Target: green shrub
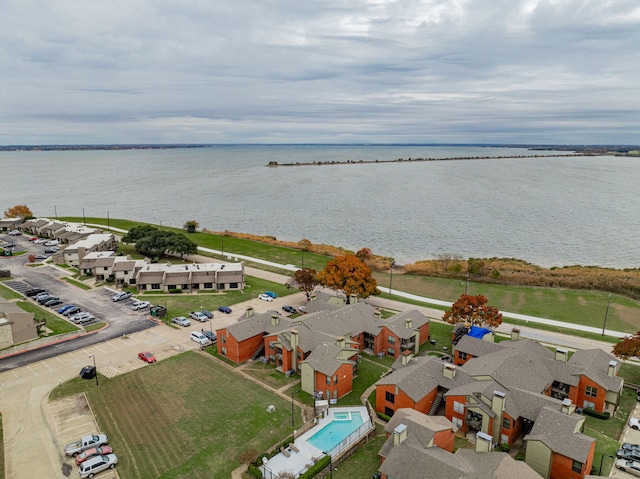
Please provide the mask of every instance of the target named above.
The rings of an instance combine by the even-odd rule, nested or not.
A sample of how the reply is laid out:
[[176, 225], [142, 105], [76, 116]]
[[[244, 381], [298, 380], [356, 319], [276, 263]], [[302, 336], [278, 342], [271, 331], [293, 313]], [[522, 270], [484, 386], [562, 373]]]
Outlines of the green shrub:
[[388, 423], [391, 418], [391, 417], [385, 414], [380, 412], [376, 412], [377, 416], [384, 421]]
[[182, 293], [182, 289], [176, 288], [171, 288], [167, 291], [171, 294], [180, 294]]
[[596, 418], [605, 420], [610, 418], [610, 413], [608, 412], [601, 413], [596, 411], [591, 408], [584, 408], [582, 412], [585, 415], [591, 416]]
[[299, 479], [312, 479], [328, 466], [330, 463], [330, 458], [327, 454], [319, 460], [309, 469], [299, 476]]
[[250, 464], [248, 467], [248, 473], [253, 477], [256, 479], [262, 479], [262, 473], [258, 466], [253, 465], [255, 464]]

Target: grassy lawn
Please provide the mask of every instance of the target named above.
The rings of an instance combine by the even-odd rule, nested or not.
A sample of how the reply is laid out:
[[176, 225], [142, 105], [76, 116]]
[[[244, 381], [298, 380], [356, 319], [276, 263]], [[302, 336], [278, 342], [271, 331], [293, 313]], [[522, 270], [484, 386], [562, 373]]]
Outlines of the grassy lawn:
[[362, 406], [361, 396], [366, 390], [369, 387], [379, 380], [382, 374], [388, 370], [388, 368], [363, 356], [363, 357], [358, 366], [357, 378], [354, 379], [353, 384], [353, 389], [349, 394], [338, 400], [338, 406], [348, 406], [353, 405], [358, 406]]
[[385, 434], [383, 426], [377, 424], [376, 429], [376, 437], [359, 450], [351, 457], [337, 467], [333, 474], [334, 479], [370, 479], [375, 472], [377, 472], [380, 463], [380, 459], [378, 453], [385, 441]]
[[265, 364], [260, 361], [252, 361], [242, 368], [242, 371], [254, 377], [267, 385], [277, 389], [292, 384], [299, 383], [300, 377], [298, 376], [287, 377], [283, 372], [277, 370], [273, 364]]
[[4, 285], [0, 282], [0, 296], [5, 299], [7, 300], [16, 299], [20, 299], [24, 296], [20, 294]]
[[[202, 355], [189, 352], [111, 379], [100, 377], [100, 387], [96, 388], [92, 381], [74, 380], [55, 390], [57, 397], [66, 389], [71, 393], [85, 389], [100, 428], [109, 435], [110, 443], [119, 454], [118, 472], [121, 478], [195, 478], [230, 477], [231, 471], [240, 465], [239, 456], [248, 450], [262, 451], [279, 442], [291, 432], [291, 404]], [[275, 405], [276, 411], [269, 414], [266, 409], [269, 404]]]
[[23, 309], [28, 312], [32, 312], [36, 321], [46, 321], [46, 327], [52, 331], [49, 335], [55, 335], [79, 330], [79, 328], [44, 308], [33, 302], [27, 301], [19, 301], [17, 304]]
[[[469, 283], [468, 293], [474, 295], [481, 294], [489, 298], [489, 303], [501, 310], [600, 328], [603, 324], [608, 300], [608, 293], [599, 291], [500, 285], [481, 283]], [[441, 300], [455, 302], [465, 289], [465, 282], [454, 279], [395, 274], [393, 278], [393, 288], [410, 293]], [[640, 302], [618, 295], [612, 295], [610, 307], [607, 316], [607, 329], [632, 333], [637, 331], [636, 319], [640, 313]], [[389, 286], [389, 273], [375, 273], [374, 275], [381, 286]], [[425, 303], [410, 301], [392, 296], [405, 302], [424, 305]], [[446, 308], [435, 306], [438, 310]]]

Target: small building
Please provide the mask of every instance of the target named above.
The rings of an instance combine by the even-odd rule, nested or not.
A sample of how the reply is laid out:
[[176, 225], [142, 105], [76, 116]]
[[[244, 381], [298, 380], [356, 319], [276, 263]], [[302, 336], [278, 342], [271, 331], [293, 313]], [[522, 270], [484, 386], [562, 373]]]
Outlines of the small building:
[[37, 326], [34, 320], [34, 314], [21, 309], [18, 305], [0, 298], [0, 349], [2, 349], [38, 338]]

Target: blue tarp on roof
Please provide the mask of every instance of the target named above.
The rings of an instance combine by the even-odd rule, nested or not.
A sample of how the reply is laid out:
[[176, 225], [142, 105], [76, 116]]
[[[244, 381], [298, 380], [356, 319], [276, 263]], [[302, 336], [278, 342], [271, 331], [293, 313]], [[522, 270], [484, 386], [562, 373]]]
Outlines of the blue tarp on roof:
[[481, 338], [485, 335], [492, 332], [490, 329], [473, 326], [471, 326], [470, 331], [469, 329], [468, 335], [475, 338]]

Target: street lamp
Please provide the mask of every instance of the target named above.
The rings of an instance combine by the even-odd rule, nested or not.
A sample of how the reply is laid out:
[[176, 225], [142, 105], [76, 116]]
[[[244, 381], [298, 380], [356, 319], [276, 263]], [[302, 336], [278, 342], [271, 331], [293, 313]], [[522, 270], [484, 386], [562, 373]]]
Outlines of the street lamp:
[[304, 267], [304, 250], [301, 250], [301, 265], [303, 269]]
[[221, 255], [224, 259], [224, 232], [223, 230], [221, 237]]
[[291, 392], [291, 417], [292, 429], [294, 426], [294, 397], [293, 399], [294, 394], [301, 392], [298, 390]]
[[465, 289], [465, 293], [463, 294], [467, 295], [469, 283], [469, 272], [467, 272], [465, 276], [466, 278]]
[[611, 299], [612, 294], [610, 293], [608, 296], [608, 300], [606, 309], [605, 314], [602, 331], [602, 335], [603, 337], [605, 333], [605, 329], [609, 310]]
[[601, 459], [599, 471], [599, 475], [602, 476], [603, 461], [605, 457], [610, 457], [608, 458], [614, 459], [613, 456], [609, 455], [602, 454]]
[[390, 278], [389, 291], [389, 295], [393, 294], [392, 293], [392, 289], [393, 271], [393, 263], [391, 263], [390, 268]]
[[97, 369], [96, 364], [95, 355], [91, 355], [88, 357], [93, 359], [93, 362], [94, 368], [96, 383], [96, 387], [98, 387], [99, 386]]

